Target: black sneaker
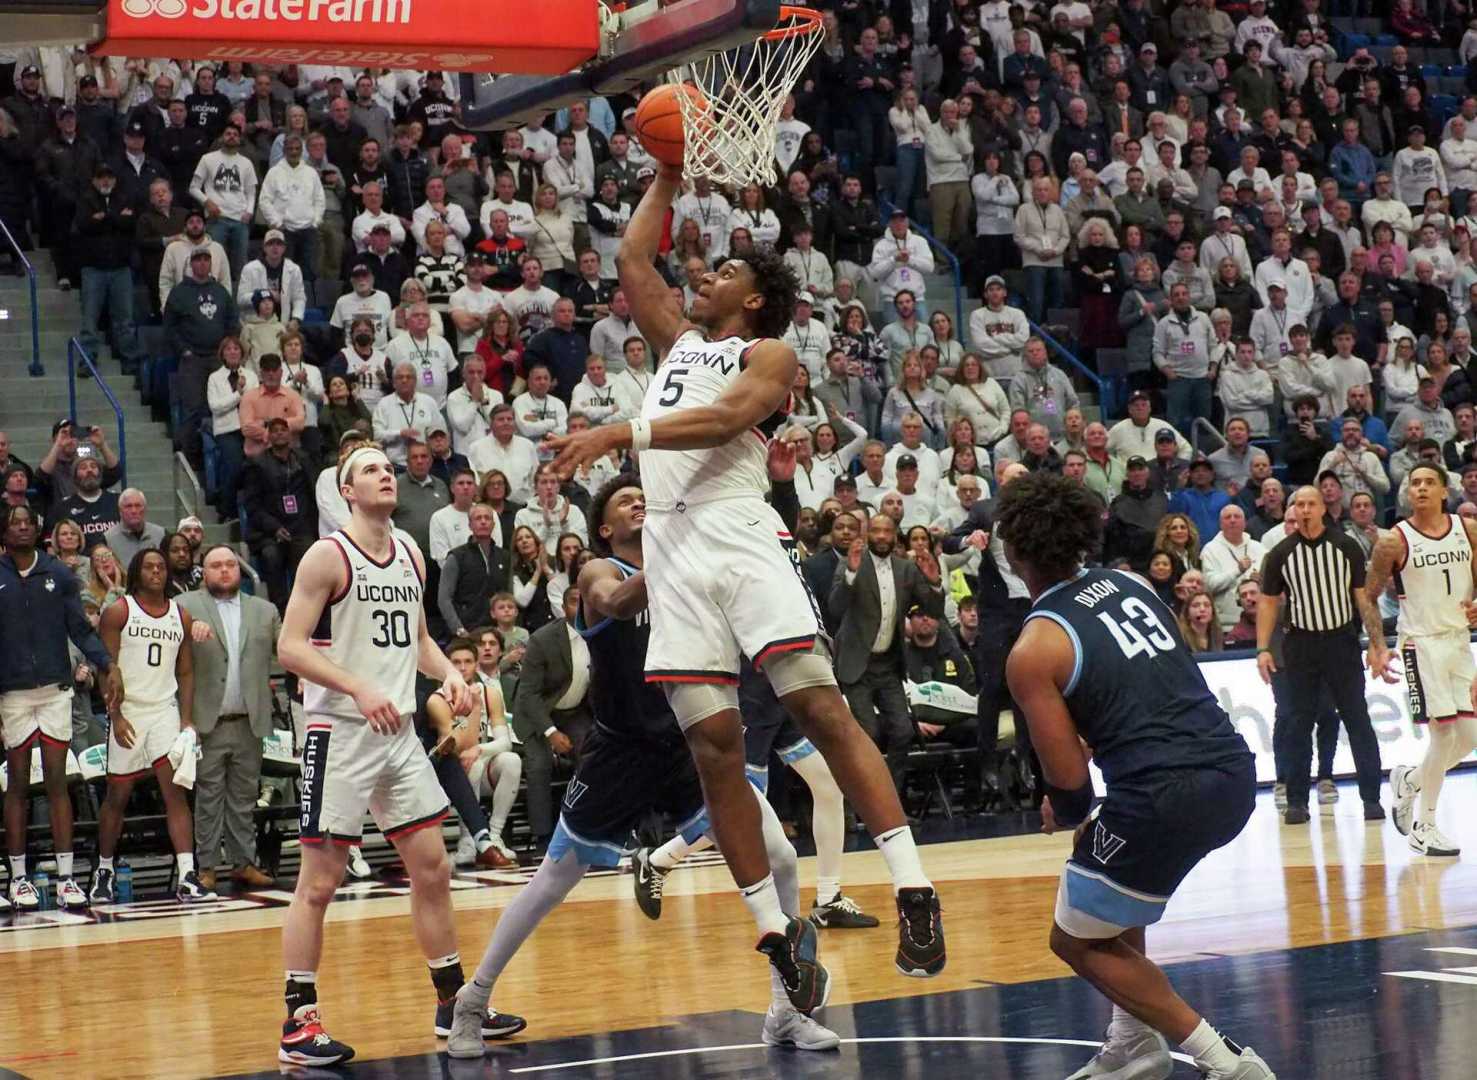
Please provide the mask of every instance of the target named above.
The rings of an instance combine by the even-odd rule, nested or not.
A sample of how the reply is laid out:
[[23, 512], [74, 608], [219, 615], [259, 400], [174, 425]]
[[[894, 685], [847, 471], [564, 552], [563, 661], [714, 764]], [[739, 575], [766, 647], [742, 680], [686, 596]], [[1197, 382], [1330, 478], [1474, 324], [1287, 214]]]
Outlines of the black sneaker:
[[114, 869], [99, 868], [95, 870], [89, 894], [90, 901], [95, 904], [110, 904], [115, 902], [115, 893], [114, 889], [115, 875]]
[[183, 903], [194, 903], [217, 899], [217, 894], [204, 886], [200, 879], [197, 871], [192, 870], [181, 878], [177, 887], [176, 894], [177, 900]]
[[806, 1015], [825, 1004], [830, 994], [829, 972], [818, 960], [818, 935], [814, 925], [807, 919], [791, 917], [783, 934], [769, 932], [761, 938], [756, 949], [768, 956], [770, 962], [779, 974], [790, 1002], [797, 1010]]
[[[528, 1026], [525, 1018], [510, 1014], [503, 1014], [489, 1009], [484, 1013], [481, 1029], [482, 1039], [505, 1039], [522, 1031]], [[434, 1026], [434, 1032], [437, 1038], [446, 1038], [451, 1036], [455, 1003], [454, 999], [437, 1005]]]
[[895, 961], [897, 969], [904, 975], [915, 977], [932, 977], [942, 971], [947, 961], [941, 916], [941, 907], [935, 891], [932, 887], [900, 889], [896, 897], [899, 916], [899, 943]]
[[1309, 810], [1304, 806], [1295, 806], [1289, 805], [1284, 814], [1284, 823], [1290, 825], [1307, 824], [1311, 818]]
[[1363, 814], [1364, 820], [1369, 821], [1383, 821], [1385, 817], [1385, 812], [1381, 803], [1377, 801], [1364, 803]]
[[355, 1057], [353, 1048], [332, 1038], [323, 1030], [317, 1005], [305, 1005], [298, 1009], [291, 1018], [284, 1021], [282, 1039], [279, 1045], [279, 1062], [305, 1066], [329, 1066], [346, 1062]]
[[881, 924], [878, 919], [863, 912], [854, 900], [839, 893], [825, 905], [817, 904], [813, 908], [809, 918], [817, 927], [825, 929], [848, 929], [875, 928]]
[[651, 920], [659, 920], [662, 908], [662, 897], [666, 872], [652, 865], [650, 861], [651, 848], [641, 848], [636, 851], [632, 860], [634, 893], [637, 904], [642, 913]]

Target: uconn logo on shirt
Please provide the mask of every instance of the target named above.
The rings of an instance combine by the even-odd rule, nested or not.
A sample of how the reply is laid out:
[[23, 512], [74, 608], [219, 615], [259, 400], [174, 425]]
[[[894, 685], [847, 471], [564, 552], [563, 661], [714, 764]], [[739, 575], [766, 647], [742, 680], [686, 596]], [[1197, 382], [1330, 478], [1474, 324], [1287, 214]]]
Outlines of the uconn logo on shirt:
[[171, 626], [157, 626], [140, 623], [130, 623], [124, 628], [123, 636], [127, 638], [134, 638], [152, 641], [164, 641], [174, 643], [179, 643], [183, 641], [183, 633], [181, 629]]

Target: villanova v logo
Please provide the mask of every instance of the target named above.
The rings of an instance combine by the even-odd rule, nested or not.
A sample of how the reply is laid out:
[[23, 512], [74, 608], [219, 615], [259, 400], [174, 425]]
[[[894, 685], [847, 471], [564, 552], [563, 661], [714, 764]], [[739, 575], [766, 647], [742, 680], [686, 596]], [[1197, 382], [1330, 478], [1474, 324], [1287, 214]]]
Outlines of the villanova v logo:
[[572, 810], [581, 797], [588, 791], [589, 787], [586, 783], [572, 779], [568, 784], [563, 805]]
[[1105, 865], [1121, 850], [1125, 843], [1123, 839], [1109, 832], [1100, 820], [1094, 824], [1093, 845], [1093, 857], [1100, 863]]

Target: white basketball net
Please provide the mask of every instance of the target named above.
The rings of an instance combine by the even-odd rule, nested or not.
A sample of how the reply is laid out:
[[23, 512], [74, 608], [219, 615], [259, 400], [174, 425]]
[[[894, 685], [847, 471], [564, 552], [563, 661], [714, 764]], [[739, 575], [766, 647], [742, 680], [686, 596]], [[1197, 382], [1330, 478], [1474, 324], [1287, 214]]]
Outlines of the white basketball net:
[[785, 99], [820, 46], [823, 36], [809, 10], [784, 7], [776, 31], [740, 48], [704, 56], [673, 69], [666, 78], [673, 84], [688, 83], [701, 91], [702, 97], [677, 94], [683, 123], [685, 146], [683, 171], [688, 178], [705, 177], [716, 185], [745, 186], [753, 182], [768, 186], [776, 182], [776, 131]]

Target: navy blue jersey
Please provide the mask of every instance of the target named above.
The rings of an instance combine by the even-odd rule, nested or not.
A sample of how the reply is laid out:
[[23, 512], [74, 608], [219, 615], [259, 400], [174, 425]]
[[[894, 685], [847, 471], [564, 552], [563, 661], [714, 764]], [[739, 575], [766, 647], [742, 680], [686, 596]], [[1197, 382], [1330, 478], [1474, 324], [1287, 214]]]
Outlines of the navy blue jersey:
[[[645, 682], [645, 667], [650, 629], [649, 613], [644, 610], [631, 619], [623, 620], [608, 617], [592, 626], [588, 625], [581, 599], [574, 626], [588, 644], [591, 660], [589, 699], [597, 722], [613, 732], [643, 736], [676, 734], [679, 728], [661, 685]], [[612, 556], [605, 558], [626, 579], [639, 572], [638, 568]]]
[[1210, 691], [1189, 649], [1184, 644], [1172, 613], [1140, 578], [1117, 571], [1086, 569], [1040, 595], [1026, 619], [1049, 619], [1065, 629], [1075, 649], [1075, 668], [1063, 695], [1080, 735], [1093, 750], [1094, 758], [1108, 784], [1167, 769], [1223, 765], [1249, 756], [1249, 750]]

